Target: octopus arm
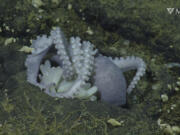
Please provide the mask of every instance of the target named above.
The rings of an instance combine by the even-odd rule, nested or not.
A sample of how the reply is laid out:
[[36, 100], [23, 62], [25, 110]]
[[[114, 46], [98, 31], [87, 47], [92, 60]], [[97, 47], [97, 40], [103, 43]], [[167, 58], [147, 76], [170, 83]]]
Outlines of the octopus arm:
[[146, 65], [144, 61], [141, 58], [133, 56], [129, 56], [125, 58], [120, 57], [122, 58], [117, 58], [113, 59], [110, 57], [108, 58], [124, 72], [135, 69], [137, 69], [136, 75], [134, 77], [127, 89], [127, 93], [131, 93], [131, 92], [137, 83], [144, 74], [146, 69]]
[[27, 67], [27, 78], [28, 82], [29, 82], [34, 85], [40, 87], [41, 89], [45, 87], [46, 86], [44, 86], [37, 82], [37, 79], [40, 65], [43, 58], [45, 56], [49, 49], [52, 44], [52, 40], [45, 35], [41, 36], [43, 37], [37, 37], [37, 39], [32, 41], [32, 45], [31, 47], [35, 49], [33, 50], [31, 55], [28, 55], [28, 56], [25, 62], [25, 66]]
[[91, 75], [94, 63], [94, 55], [96, 54], [96, 50], [93, 50], [94, 45], [87, 41], [80, 42], [80, 38], [79, 37], [73, 38], [75, 37], [71, 37], [70, 40], [70, 46], [72, 61], [74, 67], [79, 79], [82, 80], [82, 84], [86, 84], [84, 83], [89, 80], [89, 76]]
[[59, 57], [60, 61], [61, 60], [63, 71], [63, 77], [68, 80], [72, 79], [74, 74], [73, 67], [72, 69], [72, 64], [70, 60], [69, 56], [67, 52], [67, 45], [63, 32], [59, 29], [61, 28], [56, 27], [58, 28], [55, 28], [55, 29], [51, 31], [51, 40], [52, 38], [54, 45], [55, 43], [55, 48], [57, 49], [57, 53]]

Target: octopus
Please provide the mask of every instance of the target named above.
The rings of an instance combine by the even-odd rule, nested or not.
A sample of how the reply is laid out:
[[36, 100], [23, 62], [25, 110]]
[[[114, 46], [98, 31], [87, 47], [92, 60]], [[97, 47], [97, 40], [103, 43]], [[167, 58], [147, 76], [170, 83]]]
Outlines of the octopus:
[[[50, 31], [50, 36], [45, 35], [37, 36], [37, 39], [33, 40], [31, 46], [33, 49], [32, 53], [28, 55], [24, 65], [27, 67], [27, 81], [32, 84], [39, 87], [42, 90], [49, 95], [53, 97], [64, 98], [78, 98], [83, 99], [87, 98], [91, 100], [97, 100], [97, 93], [99, 93], [101, 101], [106, 102], [110, 104], [120, 106], [126, 104], [126, 94], [131, 93], [136, 84], [145, 73], [146, 65], [142, 59], [138, 57], [132, 56], [116, 58], [108, 57], [98, 53], [97, 49], [94, 49], [94, 45], [87, 41], [83, 41], [78, 37], [70, 37], [69, 44], [59, 26], [54, 29]], [[128, 87], [127, 88], [127, 83], [123, 73], [130, 70], [135, 70], [133, 69], [137, 70], [135, 75]], [[44, 59], [48, 52], [49, 52], [50, 48], [54, 48], [58, 51], [51, 58], [43, 63]], [[54, 62], [59, 66], [53, 66], [52, 63]]]

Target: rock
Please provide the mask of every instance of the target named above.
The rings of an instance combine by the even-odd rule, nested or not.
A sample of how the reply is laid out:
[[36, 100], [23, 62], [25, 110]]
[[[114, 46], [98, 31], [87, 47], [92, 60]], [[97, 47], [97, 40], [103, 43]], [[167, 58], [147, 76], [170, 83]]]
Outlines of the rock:
[[[149, 135], [155, 135], [160, 134], [159, 131], [156, 120], [151, 120], [153, 119], [147, 117], [145, 113], [142, 113], [143, 110], [137, 108], [130, 110], [123, 108], [108, 105], [104, 103], [100, 102], [94, 102], [85, 100], [73, 99], [65, 99], [67, 98], [57, 99], [49, 96], [43, 92], [37, 87], [30, 84], [26, 81], [26, 71], [17, 73], [9, 78], [1, 92], [0, 101], [0, 134], [6, 133], [12, 135], [15, 133], [31, 135], [32, 134], [49, 134], [54, 135], [58, 134], [67, 135], [108, 135]], [[117, 125], [122, 124], [122, 127]]]

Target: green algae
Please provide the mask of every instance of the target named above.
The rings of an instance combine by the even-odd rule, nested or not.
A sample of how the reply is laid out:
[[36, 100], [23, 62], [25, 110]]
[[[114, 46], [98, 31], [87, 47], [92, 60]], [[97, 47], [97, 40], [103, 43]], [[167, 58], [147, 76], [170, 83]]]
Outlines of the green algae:
[[[114, 32], [119, 34], [125, 38], [130, 40], [135, 41], [139, 44], [143, 43], [144, 44], [158, 53], [159, 52], [164, 53], [171, 52], [171, 53], [180, 51], [179, 44], [179, 38], [180, 28], [178, 23], [180, 18], [179, 15], [174, 13], [170, 15], [167, 10], [168, 7], [176, 7], [180, 6], [180, 2], [175, 0], [171, 1], [169, 0], [163, 1], [165, 0], [158, 1], [154, 0], [148, 1], [150, 0], [141, 1], [137, 0], [133, 1], [121, 0], [101, 0], [93, 1], [87, 0], [86, 2], [82, 2], [79, 0], [75, 7], [76, 11], [83, 16], [93, 19], [89, 21], [97, 22], [105, 29], [109, 31]], [[174, 54], [173, 56], [169, 56], [171, 60], [175, 58], [179, 58], [179, 55]], [[81, 11], [78, 10], [81, 9]]]
[[[27, 83], [26, 80], [25, 72], [20, 72], [13, 76], [6, 82], [5, 89], [2, 90], [3, 94], [1, 101], [1, 107], [0, 116], [7, 115], [6, 117], [0, 117], [1, 124], [0, 130], [0, 134], [11, 134], [15, 133], [26, 134], [50, 134], [79, 135], [83, 134], [90, 135], [96, 134], [100, 135], [117, 134], [120, 132], [123, 134], [127, 134], [127, 132], [132, 134], [145, 133], [150, 135], [152, 130], [156, 133], [158, 133], [158, 128], [156, 124], [151, 121], [148, 117], [135, 111], [133, 112], [123, 108], [111, 107], [102, 103], [82, 100], [72, 99], [63, 99], [57, 100], [49, 96], [42, 92], [37, 88]], [[123, 126], [118, 128], [111, 127], [107, 122], [110, 117], [114, 117], [118, 120], [123, 120], [124, 122]], [[11, 90], [11, 85], [15, 86], [15, 88]], [[152, 129], [148, 128], [150, 124]], [[141, 123], [144, 124], [142, 129]]]

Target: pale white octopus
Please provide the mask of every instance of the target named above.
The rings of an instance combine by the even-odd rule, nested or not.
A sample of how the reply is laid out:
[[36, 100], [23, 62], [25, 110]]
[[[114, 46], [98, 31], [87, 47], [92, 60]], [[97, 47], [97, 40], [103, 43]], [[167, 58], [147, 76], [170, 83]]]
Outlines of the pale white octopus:
[[[50, 96], [62, 98], [75, 98], [73, 97], [82, 98], [89, 98], [92, 100], [96, 99], [95, 93], [98, 91], [101, 96], [101, 100], [115, 105], [122, 105], [126, 103], [126, 92], [130, 93], [137, 83], [140, 78], [145, 72], [146, 65], [142, 59], [134, 56], [125, 58], [117, 58], [113, 59], [109, 57], [102, 56], [101, 54], [97, 54], [97, 50], [93, 49], [94, 46], [88, 41], [81, 42], [79, 37], [71, 37], [69, 46], [61, 30], [58, 27], [51, 31], [49, 38], [45, 35], [41, 36], [42, 37], [38, 36], [36, 40], [33, 40], [31, 47], [35, 49], [27, 58], [25, 64], [27, 68], [27, 78], [28, 82], [45, 90], [45, 93], [49, 94]], [[57, 50], [57, 54], [51, 59], [60, 65], [57, 67], [52, 67], [50, 61], [46, 61], [43, 65], [42, 60], [49, 50], [54, 45]], [[132, 69], [137, 69], [136, 75], [133, 79], [127, 89], [126, 85], [126, 81], [124, 77], [123, 72], [127, 71]], [[38, 82], [38, 75], [40, 80]], [[90, 81], [92, 84], [91, 86]]]

